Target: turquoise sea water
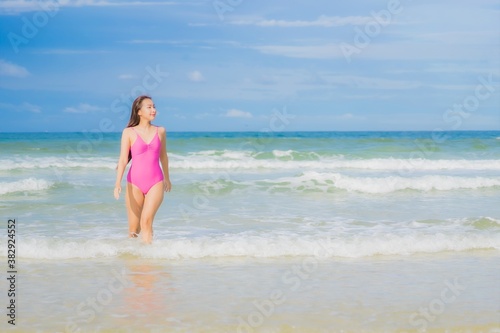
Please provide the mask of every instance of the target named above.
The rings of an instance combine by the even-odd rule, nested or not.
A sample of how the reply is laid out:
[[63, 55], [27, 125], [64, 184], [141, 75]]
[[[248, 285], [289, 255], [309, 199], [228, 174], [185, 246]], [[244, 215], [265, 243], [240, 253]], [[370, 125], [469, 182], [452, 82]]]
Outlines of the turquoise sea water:
[[[190, 331], [210, 327], [209, 331], [287, 331], [287, 327], [302, 327], [302, 331], [416, 331], [422, 327], [446, 328], [454, 325], [492, 330], [498, 322], [500, 299], [497, 268], [500, 246], [500, 132], [327, 132], [169, 133], [167, 145], [173, 191], [167, 194], [154, 222], [155, 238], [151, 247], [127, 238], [127, 220], [123, 197], [118, 202], [112, 197], [119, 149], [120, 133], [0, 133], [0, 216], [17, 220], [18, 259], [24, 269], [23, 301], [26, 330], [68, 331], [68, 317], [80, 318], [78, 326], [105, 332], [118, 323], [125, 325], [135, 315], [118, 312], [118, 296], [113, 299], [114, 310], [92, 319], [88, 311], [78, 311], [79, 300], [103, 290], [87, 282], [96, 279], [103, 283], [124, 267], [130, 276], [142, 275], [146, 282], [175, 272], [184, 277], [171, 294], [186, 297], [178, 308], [164, 298], [170, 295], [164, 280], [157, 292], [164, 300], [150, 300], [153, 319], [148, 327], [130, 331], [162, 331], [168, 322], [170, 331]], [[419, 289], [423, 282], [415, 277], [394, 280], [400, 291], [389, 289], [387, 299], [380, 295], [380, 286], [394, 268], [410, 267], [421, 267], [429, 279], [425, 284], [436, 290], [424, 298], [400, 300], [401, 310], [393, 304], [410, 284]], [[457, 302], [442, 312], [432, 320], [414, 312], [428, 304], [457, 276], [470, 283], [461, 298], [468, 304]], [[362, 289], [371, 283], [363, 277], [374, 271], [373, 289], [363, 295], [367, 303], [380, 301], [382, 312], [371, 311], [371, 305], [348, 303], [356, 295], [337, 291], [340, 304], [325, 297], [317, 290], [306, 291], [316, 285], [321, 290], [333, 283], [349, 286], [350, 281]], [[222, 281], [230, 286], [236, 279], [246, 286], [248, 294], [236, 288], [201, 297], [196, 288], [213, 291]], [[271, 290], [286, 291], [297, 285], [308, 305], [307, 312], [297, 298], [272, 296]], [[276, 315], [266, 316], [265, 309], [259, 312], [265, 321], [251, 317], [256, 303], [276, 306]], [[309, 260], [313, 260], [315, 274], [286, 274], [295, 264], [305, 269]], [[154, 310], [158, 302], [176, 308], [177, 315], [163, 316], [164, 309]], [[40, 321], [40, 307], [64, 314], [56, 317], [45, 313], [51, 324]], [[85, 293], [53, 291], [64, 281]], [[58, 272], [51, 283], [41, 284], [38, 291], [33, 285], [47, 278], [44, 272]], [[437, 270], [454, 262], [451, 275], [431, 270], [438, 261]], [[461, 321], [461, 310], [477, 313], [476, 319]], [[467, 264], [477, 270], [476, 280], [467, 280]], [[0, 240], [1, 253], [6, 260], [7, 233]], [[488, 288], [474, 290], [479, 280]], [[226, 272], [221, 281], [213, 278], [221, 272]], [[92, 271], [92, 264], [101, 267], [99, 273]], [[154, 282], [142, 286], [138, 288], [152, 289]], [[186, 300], [191, 298], [201, 300], [195, 305]], [[294, 312], [304, 315], [298, 322]]]

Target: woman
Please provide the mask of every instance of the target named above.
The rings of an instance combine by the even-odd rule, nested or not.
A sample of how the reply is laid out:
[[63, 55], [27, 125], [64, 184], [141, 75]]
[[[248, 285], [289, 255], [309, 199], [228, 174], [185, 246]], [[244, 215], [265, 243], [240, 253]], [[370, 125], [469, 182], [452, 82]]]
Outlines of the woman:
[[122, 133], [120, 155], [117, 168], [117, 174], [114, 195], [117, 200], [121, 192], [121, 181], [128, 162], [133, 159], [127, 177], [126, 202], [129, 225], [129, 237], [136, 238], [142, 231], [142, 240], [148, 244], [152, 242], [153, 234], [153, 219], [163, 200], [164, 192], [171, 191], [171, 183], [169, 178], [168, 159], [166, 148], [166, 130], [162, 127], [153, 126], [151, 122], [156, 116], [155, 106], [150, 96], [139, 96], [133, 103], [129, 123]]

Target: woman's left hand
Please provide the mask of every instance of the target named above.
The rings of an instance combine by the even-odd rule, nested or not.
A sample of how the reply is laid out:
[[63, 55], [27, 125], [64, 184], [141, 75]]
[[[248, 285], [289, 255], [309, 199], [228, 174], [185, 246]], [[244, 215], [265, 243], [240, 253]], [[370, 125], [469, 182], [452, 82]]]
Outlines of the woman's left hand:
[[121, 186], [116, 186], [114, 190], [114, 196], [116, 200], [118, 200], [121, 192]]
[[171, 191], [171, 187], [172, 187], [171, 183], [169, 179], [165, 179], [163, 183], [164, 185], [164, 190], [165, 192], [169, 192]]

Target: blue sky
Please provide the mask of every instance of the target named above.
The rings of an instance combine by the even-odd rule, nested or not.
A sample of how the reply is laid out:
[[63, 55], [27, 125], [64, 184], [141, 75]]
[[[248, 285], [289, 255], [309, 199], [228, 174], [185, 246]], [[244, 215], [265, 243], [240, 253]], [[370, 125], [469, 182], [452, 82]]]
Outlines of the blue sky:
[[384, 0], [333, 1], [329, 0], [188, 0], [184, 1], [46, 0], [3, 0], [0, 4], [0, 112], [2, 116], [0, 132], [43, 131], [120, 131], [127, 124], [132, 98], [144, 92], [153, 97], [159, 113], [155, 123], [173, 131], [411, 130], [499, 130], [500, 124], [500, 1], [486, 0]]

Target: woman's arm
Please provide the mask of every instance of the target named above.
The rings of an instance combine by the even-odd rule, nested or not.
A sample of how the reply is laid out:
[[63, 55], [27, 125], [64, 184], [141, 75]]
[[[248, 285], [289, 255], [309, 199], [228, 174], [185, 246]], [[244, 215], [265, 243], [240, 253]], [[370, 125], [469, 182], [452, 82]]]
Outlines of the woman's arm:
[[128, 157], [131, 145], [130, 144], [130, 136], [128, 128], [125, 128], [122, 133], [121, 142], [120, 154], [117, 167], [116, 181], [115, 185], [114, 194], [115, 198], [118, 199], [121, 192], [121, 183], [124, 172], [126, 167], [128, 163]]
[[169, 164], [167, 151], [166, 146], [166, 132], [165, 128], [161, 127], [160, 126], [159, 132], [161, 139], [161, 143], [160, 160], [164, 176], [164, 190], [168, 193], [171, 189], [171, 184], [169, 176]]

